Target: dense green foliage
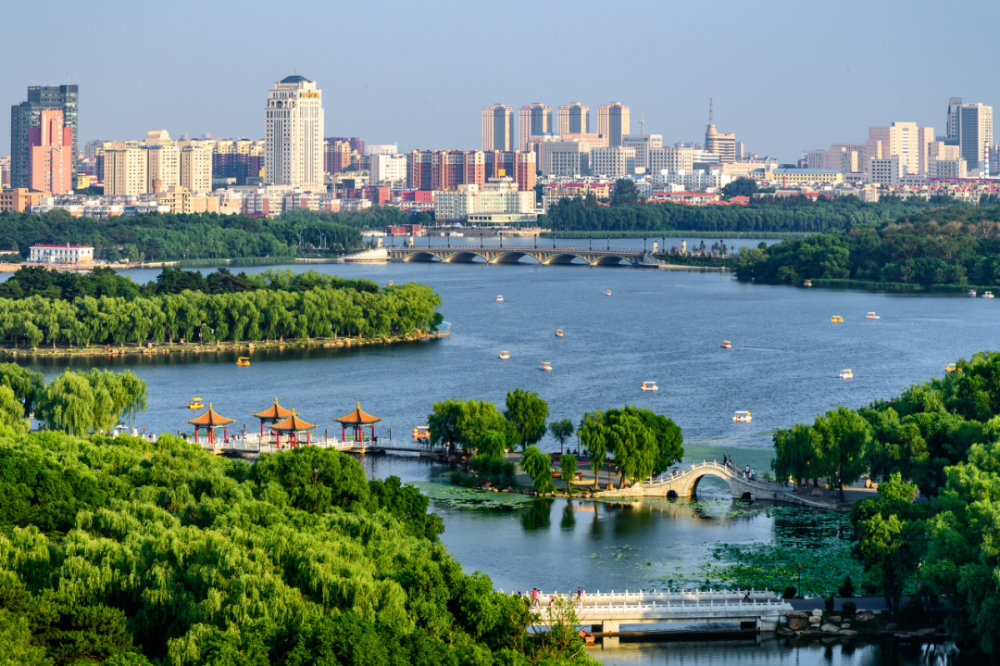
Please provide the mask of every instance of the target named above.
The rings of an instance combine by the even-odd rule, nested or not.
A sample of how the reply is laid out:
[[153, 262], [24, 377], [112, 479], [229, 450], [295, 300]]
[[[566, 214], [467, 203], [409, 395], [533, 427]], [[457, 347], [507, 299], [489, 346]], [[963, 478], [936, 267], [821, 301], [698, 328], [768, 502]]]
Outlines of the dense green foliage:
[[155, 445], [134, 437], [78, 439], [56, 432], [19, 435], [0, 433], [0, 628], [5, 663], [195, 666], [311, 666], [416, 664], [431, 666], [593, 663], [580, 651], [581, 643], [564, 625], [551, 635], [531, 636], [526, 631], [533, 618], [526, 600], [494, 593], [487, 576], [464, 574], [437, 539], [442, 527], [437, 517], [427, 513], [428, 499], [395, 479], [368, 482], [358, 462], [339, 452], [306, 447], [263, 456], [255, 466], [219, 458], [166, 434]]
[[742, 249], [737, 264], [737, 276], [741, 279], [762, 282], [798, 284], [803, 280], [856, 280], [929, 286], [938, 285], [968, 285], [991, 286], [1000, 285], [1000, 210], [996, 207], [980, 208], [958, 207], [913, 215], [899, 223], [888, 224], [876, 229], [851, 229], [847, 231], [833, 231], [800, 240], [788, 240], [764, 248]]
[[607, 455], [611, 454], [618, 469], [621, 486], [627, 481], [640, 480], [663, 472], [683, 456], [681, 429], [673, 421], [648, 409], [627, 406], [623, 408], [585, 414], [577, 430], [578, 434], [596, 475], [603, 464]]
[[[429, 287], [413, 283], [382, 288], [367, 280], [350, 280], [308, 272], [300, 275], [270, 271], [252, 276], [213, 273], [206, 280], [196, 273], [166, 270], [158, 281], [128, 295], [75, 296], [74, 300], [51, 299], [37, 293], [26, 298], [0, 298], [0, 341], [36, 347], [42, 343], [73, 345], [139, 343], [197, 339], [204, 342], [225, 341], [254, 341], [278, 339], [346, 336], [383, 337], [431, 329], [441, 318], [435, 311], [442, 301]], [[102, 273], [95, 278], [52, 286], [62, 294], [76, 292], [84, 286], [100, 290], [103, 283], [120, 293], [126, 290], [121, 277]], [[25, 287], [32, 291], [36, 282], [41, 285], [36, 272], [28, 272], [25, 279]], [[203, 291], [188, 291], [187, 285], [207, 289]], [[213, 284], [223, 291], [212, 292]]]
[[667, 231], [671, 230], [751, 232], [817, 232], [883, 224], [908, 216], [919, 215], [931, 207], [925, 202], [899, 203], [863, 203], [852, 197], [827, 198], [821, 196], [815, 201], [800, 197], [755, 200], [751, 205], [707, 206], [693, 206], [669, 203], [628, 203], [601, 205], [594, 196], [585, 198], [565, 198], [550, 206], [544, 220], [549, 229], [571, 231]]
[[539, 397], [537, 393], [515, 388], [513, 392], [508, 392], [506, 399], [506, 410], [504, 414], [505, 418], [513, 424], [517, 434], [518, 443], [523, 449], [538, 442], [546, 432], [546, 420], [549, 414], [547, 403]]
[[320, 220], [300, 221], [238, 215], [194, 214], [147, 214], [111, 217], [107, 219], [75, 218], [65, 211], [57, 210], [39, 216], [12, 212], [0, 213], [0, 248], [17, 250], [26, 258], [32, 245], [42, 243], [89, 245], [95, 247], [95, 260], [161, 261], [203, 258], [236, 258], [295, 255], [299, 248], [306, 250], [319, 247], [321, 243], [332, 250], [343, 251], [361, 246], [360, 233], [355, 229], [336, 223]]
[[377, 283], [363, 278], [347, 278], [310, 271], [295, 273], [290, 269], [278, 270], [270, 269], [256, 274], [234, 273], [223, 267], [205, 276], [201, 272], [163, 266], [155, 281], [141, 285], [109, 268], [99, 267], [88, 273], [76, 273], [48, 270], [43, 267], [21, 267], [6, 281], [0, 284], [0, 298], [19, 299], [36, 295], [55, 300], [69, 300], [89, 296], [95, 298], [106, 296], [133, 300], [140, 296], [179, 294], [187, 290], [215, 294], [243, 292], [264, 289], [302, 292], [320, 286], [379, 293], [381, 289]]
[[[876, 585], [892, 607], [897, 610], [905, 587], [911, 586], [922, 569], [924, 589], [920, 593], [927, 602], [943, 594], [958, 609], [949, 616], [949, 625], [961, 643], [1000, 656], [1000, 549], [996, 548], [1000, 538], [1000, 352], [976, 354], [970, 361], [960, 361], [954, 373], [911, 387], [895, 400], [879, 401], [856, 411], [841, 408], [818, 419], [813, 427], [800, 426], [775, 433], [776, 470], [797, 478], [842, 474], [842, 480], [849, 481], [866, 469], [876, 481], [881, 479], [877, 497], [856, 503], [851, 516], [855, 557], [864, 565], [868, 580]], [[821, 470], [819, 474], [803, 470], [805, 461]], [[929, 501], [913, 503], [918, 494]]]
[[381, 230], [388, 226], [398, 226], [410, 224], [419, 224], [425, 226], [433, 224], [434, 218], [430, 213], [421, 212], [408, 216], [395, 206], [374, 205], [364, 210], [336, 212], [299, 209], [285, 211], [281, 216], [281, 220], [297, 223], [315, 223], [320, 222], [331, 223], [357, 229], [370, 229]]
[[139, 412], [146, 410], [147, 384], [129, 371], [117, 373], [93, 369], [85, 373], [66, 371], [46, 385], [38, 401], [37, 418], [46, 428], [65, 431], [71, 434], [82, 435], [95, 431], [110, 432], [122, 419], [132, 421]]

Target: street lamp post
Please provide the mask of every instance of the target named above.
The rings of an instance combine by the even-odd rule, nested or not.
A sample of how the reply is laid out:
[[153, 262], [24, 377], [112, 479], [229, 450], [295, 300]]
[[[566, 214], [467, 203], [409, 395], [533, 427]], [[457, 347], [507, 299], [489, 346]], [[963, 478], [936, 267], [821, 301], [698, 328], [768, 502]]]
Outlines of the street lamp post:
[[798, 585], [797, 590], [799, 598], [803, 598], [801, 587], [801, 574], [802, 566], [800, 562], [798, 565]]

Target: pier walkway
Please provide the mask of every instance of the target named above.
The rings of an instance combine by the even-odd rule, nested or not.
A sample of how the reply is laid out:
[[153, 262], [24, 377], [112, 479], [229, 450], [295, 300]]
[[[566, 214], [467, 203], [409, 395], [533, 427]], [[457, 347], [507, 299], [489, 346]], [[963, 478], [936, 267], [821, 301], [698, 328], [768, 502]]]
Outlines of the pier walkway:
[[[254, 433], [247, 433], [244, 438], [231, 438], [227, 441], [217, 441], [213, 443], [198, 441], [202, 448], [217, 455], [254, 458], [262, 453], [271, 453], [291, 448], [286, 437], [282, 437], [279, 442], [272, 436], [266, 435], [262, 437]], [[372, 442], [368, 440], [361, 442], [350, 440], [342, 441], [335, 438], [319, 437], [310, 441], [309, 446], [320, 448], [330, 448], [349, 453], [376, 454], [388, 452], [416, 454], [421, 457], [438, 457], [444, 453], [444, 449], [434, 449], [427, 447], [409, 446], [389, 440]], [[301, 441], [298, 446], [308, 446]]]

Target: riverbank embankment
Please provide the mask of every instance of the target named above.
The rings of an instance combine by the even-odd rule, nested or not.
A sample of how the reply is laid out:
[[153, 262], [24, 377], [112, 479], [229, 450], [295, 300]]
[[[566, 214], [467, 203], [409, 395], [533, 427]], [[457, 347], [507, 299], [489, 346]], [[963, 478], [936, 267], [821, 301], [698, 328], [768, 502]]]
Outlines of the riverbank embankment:
[[330, 348], [351, 348], [378, 345], [390, 345], [448, 337], [447, 333], [418, 332], [406, 335], [377, 338], [351, 337], [294, 339], [248, 342], [193, 342], [181, 341], [172, 343], [166, 342], [123, 343], [119, 345], [64, 347], [66, 346], [24, 348], [0, 347], [0, 358], [21, 358], [110, 356], [227, 353], [252, 354], [259, 351], [279, 349]]

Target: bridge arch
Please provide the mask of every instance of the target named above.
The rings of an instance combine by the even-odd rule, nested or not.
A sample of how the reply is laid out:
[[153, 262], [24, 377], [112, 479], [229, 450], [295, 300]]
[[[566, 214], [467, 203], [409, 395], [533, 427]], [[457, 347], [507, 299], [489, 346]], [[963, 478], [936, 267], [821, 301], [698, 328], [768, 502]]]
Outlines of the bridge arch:
[[527, 251], [511, 250], [496, 253], [490, 263], [499, 264], [510, 264], [521, 263], [521, 260], [525, 257], [530, 257], [535, 260], [531, 263], [537, 262], [537, 258], [533, 256], [531, 252]]
[[[541, 262], [544, 265], [570, 265], [579, 263], [581, 265], [587, 265], [588, 262], [578, 254], [570, 253], [559, 253], [557, 254], [551, 254], [545, 258], [545, 260]], [[581, 260], [579, 262], [575, 260]]]
[[404, 258], [404, 262], [420, 262], [427, 263], [440, 262], [441, 259], [431, 252], [418, 251], [418, 252], [409, 253]]
[[624, 256], [620, 255], [615, 255], [605, 255], [597, 258], [590, 264], [593, 266], [617, 266], [622, 265], [622, 262], [625, 261], [631, 264], [630, 260]]
[[479, 253], [472, 251], [458, 251], [442, 261], [449, 263], [478, 263], [477, 259], [485, 261], [485, 258]]
[[730, 489], [732, 496], [737, 497], [743, 493], [738, 493], [738, 488], [732, 483], [732, 476], [720, 470], [715, 469], [711, 467], [704, 467], [698, 469], [694, 474], [688, 489], [687, 495], [691, 497], [695, 497], [701, 481], [709, 476], [722, 479]]

